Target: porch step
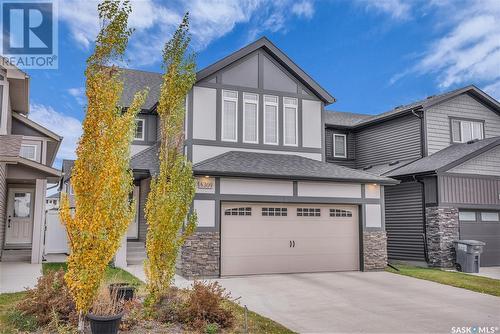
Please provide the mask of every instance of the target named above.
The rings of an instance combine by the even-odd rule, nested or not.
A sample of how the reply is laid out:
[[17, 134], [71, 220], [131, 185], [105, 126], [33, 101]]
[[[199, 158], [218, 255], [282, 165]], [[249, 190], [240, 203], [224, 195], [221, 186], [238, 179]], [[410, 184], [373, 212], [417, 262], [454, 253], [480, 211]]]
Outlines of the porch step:
[[17, 250], [3, 250], [2, 252], [1, 261], [4, 262], [30, 262], [31, 260], [31, 249], [21, 249]]
[[127, 264], [142, 264], [143, 262], [146, 258], [146, 250], [144, 242], [127, 242]]

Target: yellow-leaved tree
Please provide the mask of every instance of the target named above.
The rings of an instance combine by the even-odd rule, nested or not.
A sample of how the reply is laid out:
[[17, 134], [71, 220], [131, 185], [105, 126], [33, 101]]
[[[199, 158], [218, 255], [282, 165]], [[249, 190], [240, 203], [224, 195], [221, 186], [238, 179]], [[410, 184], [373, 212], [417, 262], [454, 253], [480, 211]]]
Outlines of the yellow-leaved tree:
[[192, 172], [192, 165], [183, 154], [185, 106], [185, 98], [196, 80], [194, 55], [188, 51], [190, 41], [188, 13], [173, 35], [165, 45], [163, 52], [164, 71], [157, 111], [159, 116], [160, 126], [159, 173], [152, 178], [150, 190], [147, 200], [145, 211], [148, 227], [146, 243], [147, 257], [145, 268], [147, 279], [148, 298], [147, 302], [151, 307], [165, 291], [170, 287], [175, 273], [175, 264], [180, 248], [188, 236], [192, 234], [196, 226], [196, 213], [190, 213], [190, 209], [195, 193], [195, 182]]
[[106, 0], [98, 5], [99, 17], [102, 23], [101, 29], [96, 39], [94, 53], [87, 59], [86, 78], [86, 94], [88, 102], [85, 118], [83, 122], [83, 134], [79, 141], [76, 153], [77, 157], [71, 175], [71, 182], [75, 195], [75, 207], [72, 213], [67, 196], [63, 196], [60, 212], [61, 219], [65, 225], [70, 245], [70, 254], [68, 258], [68, 269], [65, 278], [80, 314], [80, 331], [83, 320], [83, 315], [89, 311], [103, 278], [106, 268], [114, 256], [131, 220], [134, 216], [134, 203], [129, 202], [129, 196], [133, 188], [133, 177], [129, 167], [130, 154], [129, 152], [135, 126], [135, 118], [146, 97], [146, 90], [137, 94], [126, 111], [118, 105], [123, 89], [123, 83], [120, 79], [120, 70], [111, 64], [122, 59], [132, 30], [127, 27], [128, 17], [131, 11], [130, 2]]

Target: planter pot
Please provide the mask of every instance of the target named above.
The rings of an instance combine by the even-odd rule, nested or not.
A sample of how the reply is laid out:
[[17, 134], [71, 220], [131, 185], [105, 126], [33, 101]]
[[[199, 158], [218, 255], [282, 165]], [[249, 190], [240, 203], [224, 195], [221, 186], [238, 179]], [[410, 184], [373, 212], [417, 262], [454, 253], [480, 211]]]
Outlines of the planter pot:
[[114, 283], [109, 285], [109, 289], [111, 296], [116, 295], [118, 300], [119, 299], [126, 300], [130, 300], [134, 298], [135, 287], [131, 286], [127, 283]]
[[86, 316], [89, 320], [92, 334], [114, 334], [118, 333], [120, 323], [124, 313], [122, 311], [120, 314], [109, 316], [100, 316], [94, 315], [90, 313]]

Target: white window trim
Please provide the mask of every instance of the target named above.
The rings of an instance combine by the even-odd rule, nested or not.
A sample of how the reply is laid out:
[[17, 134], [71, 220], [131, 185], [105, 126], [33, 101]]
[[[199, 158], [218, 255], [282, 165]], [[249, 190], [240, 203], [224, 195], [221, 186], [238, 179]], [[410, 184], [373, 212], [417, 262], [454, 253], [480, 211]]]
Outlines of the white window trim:
[[[264, 118], [264, 136], [263, 141], [264, 139], [264, 144], [273, 145], [279, 145], [279, 100], [277, 96], [269, 95], [264, 95], [264, 108], [263, 112]], [[265, 115], [266, 107], [267, 105], [274, 106], [276, 106], [276, 142], [270, 142], [266, 141], [266, 136], [267, 132], [266, 131], [267, 127], [266, 126], [266, 119]], [[270, 102], [266, 101], [265, 97], [270, 97], [275, 98], [277, 102]]]
[[[298, 98], [283, 97], [283, 145], [286, 146], [293, 146], [297, 147], [298, 145]], [[295, 142], [294, 144], [286, 143], [286, 138], [287, 132], [286, 134], [285, 117], [285, 108], [293, 108], [295, 111]], [[285, 99], [292, 99], [296, 101], [296, 105], [290, 104], [285, 104]]]
[[[244, 96], [248, 93], [243, 93], [243, 142], [246, 143], [259, 143], [259, 94], [253, 93], [249, 93], [247, 94], [252, 94], [257, 96], [257, 100], [247, 100]], [[256, 104], [256, 140], [254, 141], [245, 140], [246, 130], [246, 126], [245, 121], [246, 117], [245, 116], [246, 110], [245, 106], [247, 102], [248, 103]]]
[[[333, 134], [333, 154], [334, 158], [347, 158], [347, 135], [343, 134]], [[336, 137], [339, 136], [344, 137], [344, 155], [340, 155], [336, 154], [336, 152], [335, 145], [336, 147], [335, 141], [335, 137]]]
[[23, 147], [33, 147], [34, 149], [34, 158], [32, 159], [24, 157], [23, 158], [34, 161], [39, 162], [37, 156], [37, 146], [39, 145], [33, 144], [29, 144], [23, 143], [22, 142], [21, 147], [25, 146]]
[[142, 130], [141, 137], [136, 137], [136, 130], [134, 133], [134, 140], [139, 140], [143, 141], [145, 138], [145, 120], [140, 118], [139, 118], [134, 121], [139, 122], [143, 123], [142, 124]]
[[465, 143], [464, 136], [464, 124], [466, 123], [470, 123], [471, 133], [471, 137], [475, 136], [474, 135], [473, 131], [474, 131], [473, 123], [477, 123], [481, 125], [481, 138], [477, 139], [481, 140], [485, 138], [484, 133], [484, 122], [480, 120], [472, 120], [456, 119], [452, 119], [451, 124], [452, 128], [453, 126], [453, 122], [459, 122], [460, 140], [458, 141], [454, 140], [453, 137], [453, 127], [451, 130], [452, 142], [455, 143]]
[[[237, 142], [238, 140], [238, 91], [226, 90], [222, 90], [222, 103], [221, 124], [221, 139], [222, 141], [233, 142]], [[228, 100], [226, 101], [232, 101], [236, 103], [235, 116], [236, 116], [235, 125], [235, 139], [232, 139], [224, 138], [224, 112], [225, 114], [224, 101]], [[229, 97], [225, 97], [224, 94], [225, 91], [236, 93], [236, 97], [235, 98]]]

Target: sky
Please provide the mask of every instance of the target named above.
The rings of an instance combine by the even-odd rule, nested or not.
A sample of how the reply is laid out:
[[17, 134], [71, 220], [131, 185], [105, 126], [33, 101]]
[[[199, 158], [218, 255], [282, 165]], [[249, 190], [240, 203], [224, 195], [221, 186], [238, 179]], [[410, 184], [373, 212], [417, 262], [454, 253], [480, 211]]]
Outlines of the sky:
[[[197, 54], [197, 65], [200, 70], [262, 36], [266, 36], [338, 100], [326, 109], [368, 114], [374, 114], [390, 110], [394, 107], [470, 84], [474, 84], [500, 100], [500, 0], [350, 0], [208, 0], [188, 0], [180, 1], [138, 0], [132, 2], [133, 11], [128, 24], [136, 30], [130, 40], [123, 66], [152, 71], [161, 71], [161, 49], [179, 23], [185, 11], [189, 11], [191, 19], [192, 48]], [[85, 111], [84, 76], [85, 60], [93, 50], [93, 43], [100, 24], [97, 18], [97, 1], [60, 0], [58, 17], [59, 31], [59, 68], [55, 70], [27, 70], [31, 77], [30, 118], [64, 137], [55, 165], [60, 167], [61, 159], [73, 159]]]

